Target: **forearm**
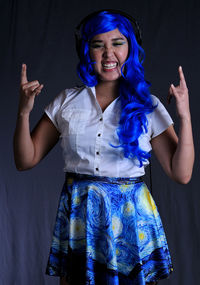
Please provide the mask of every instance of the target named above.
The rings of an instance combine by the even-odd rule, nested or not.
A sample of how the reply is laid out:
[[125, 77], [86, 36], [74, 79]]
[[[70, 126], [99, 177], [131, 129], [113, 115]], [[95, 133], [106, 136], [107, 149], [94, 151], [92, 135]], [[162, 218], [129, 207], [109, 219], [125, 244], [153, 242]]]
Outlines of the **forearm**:
[[191, 178], [192, 174], [193, 167], [194, 161], [194, 147], [192, 131], [191, 119], [190, 116], [186, 116], [188, 117], [180, 118], [180, 123], [177, 147], [172, 159], [172, 173], [173, 179], [179, 182], [184, 184], [188, 183]]
[[32, 166], [33, 161], [34, 157], [34, 145], [30, 135], [29, 118], [29, 114], [21, 114], [19, 113], [18, 115], [16, 127], [14, 137], [14, 153], [15, 163], [18, 170], [23, 170], [31, 168]]

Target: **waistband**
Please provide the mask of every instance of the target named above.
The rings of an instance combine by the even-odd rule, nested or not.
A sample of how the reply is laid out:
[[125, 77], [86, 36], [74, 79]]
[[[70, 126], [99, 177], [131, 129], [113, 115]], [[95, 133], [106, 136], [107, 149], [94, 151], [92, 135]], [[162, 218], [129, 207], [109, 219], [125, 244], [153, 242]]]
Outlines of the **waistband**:
[[113, 177], [99, 176], [95, 176], [86, 174], [72, 173], [67, 172], [65, 178], [66, 176], [66, 182], [68, 179], [72, 179], [78, 181], [94, 181], [106, 183], [115, 184], [132, 184], [144, 182], [143, 181], [142, 175], [141, 177]]

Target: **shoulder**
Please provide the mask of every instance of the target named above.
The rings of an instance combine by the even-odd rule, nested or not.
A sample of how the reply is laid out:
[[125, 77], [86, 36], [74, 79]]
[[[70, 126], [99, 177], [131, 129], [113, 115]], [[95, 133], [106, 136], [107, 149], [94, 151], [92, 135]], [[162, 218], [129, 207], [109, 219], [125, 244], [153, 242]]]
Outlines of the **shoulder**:
[[160, 99], [156, 96], [152, 94], [150, 96], [153, 104], [154, 106], [160, 103], [161, 103]]
[[76, 96], [82, 92], [86, 92], [87, 88], [88, 87], [83, 86], [77, 87], [78, 86], [71, 88], [69, 88], [65, 89], [58, 94], [55, 99], [56, 100], [61, 101], [59, 102], [63, 103], [67, 100], [72, 98]]
[[68, 110], [73, 108], [73, 106], [76, 106], [78, 101], [78, 104], [82, 104], [81, 103], [80, 97], [76, 97], [87, 89], [85, 86], [80, 86], [82, 87], [78, 87], [68, 88], [59, 93], [54, 99], [51, 103], [46, 106], [45, 110], [44, 110], [47, 115], [54, 124], [59, 131], [60, 131], [60, 119], [62, 116], [63, 112], [65, 112]]
[[154, 137], [158, 135], [168, 128], [172, 123], [173, 125], [173, 121], [170, 115], [165, 107], [158, 97], [154, 95], [151, 95], [153, 105], [155, 108], [153, 112], [149, 114], [148, 118], [150, 123], [152, 135], [152, 137]]
[[152, 116], [156, 115], [156, 113], [160, 113], [165, 112], [163, 113], [168, 113], [167, 109], [166, 108], [159, 98], [156, 96], [152, 94], [150, 95], [151, 97], [152, 103], [154, 107], [154, 111], [152, 112]]
[[70, 103], [72, 100], [78, 96], [79, 96], [79, 94], [83, 92], [87, 92], [87, 87], [85, 86], [82, 86], [78, 87], [68, 88], [61, 91], [51, 102], [48, 106], [50, 106], [54, 108], [59, 109], [63, 106]]

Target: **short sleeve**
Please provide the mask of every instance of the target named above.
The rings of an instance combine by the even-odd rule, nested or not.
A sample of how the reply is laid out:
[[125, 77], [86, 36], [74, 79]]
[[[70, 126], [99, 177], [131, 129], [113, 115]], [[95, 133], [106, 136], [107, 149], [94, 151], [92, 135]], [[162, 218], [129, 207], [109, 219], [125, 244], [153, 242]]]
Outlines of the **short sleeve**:
[[59, 127], [59, 111], [60, 111], [64, 101], [66, 97], [66, 93], [67, 92], [63, 91], [47, 106], [46, 106], [44, 110], [47, 115], [55, 126], [60, 133], [61, 131]]
[[173, 120], [164, 106], [156, 96], [152, 95], [153, 100], [153, 104], [157, 106], [154, 110], [151, 117], [151, 137], [153, 138], [157, 136], [166, 130], [169, 126], [173, 124]]

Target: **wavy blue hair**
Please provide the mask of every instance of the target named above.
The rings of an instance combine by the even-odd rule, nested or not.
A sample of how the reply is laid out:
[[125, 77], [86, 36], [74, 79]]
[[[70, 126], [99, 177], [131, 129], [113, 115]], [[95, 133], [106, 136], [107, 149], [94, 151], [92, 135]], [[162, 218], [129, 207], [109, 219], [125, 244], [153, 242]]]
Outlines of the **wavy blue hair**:
[[147, 132], [148, 121], [146, 115], [152, 112], [155, 107], [152, 102], [149, 89], [150, 83], [145, 80], [144, 75], [144, 69], [142, 65], [144, 57], [144, 52], [137, 42], [132, 24], [131, 24], [127, 18], [119, 14], [113, 14], [107, 11], [103, 11], [91, 18], [82, 26], [81, 33], [80, 60], [77, 69], [77, 73], [84, 84], [91, 87], [98, 85], [98, 77], [95, 73], [94, 68], [94, 62], [91, 60], [89, 51], [90, 47], [90, 41], [95, 35], [111, 31], [117, 28], [127, 38], [129, 46], [129, 52], [128, 57], [121, 69], [121, 75], [119, 87], [120, 89], [121, 111], [121, 115], [117, 132], [120, 144], [112, 147], [122, 147], [124, 150], [124, 156], [127, 158], [138, 159], [140, 168], [146, 160], [150, 157], [150, 153], [141, 149], [139, 145], [138, 139], [142, 134]]

